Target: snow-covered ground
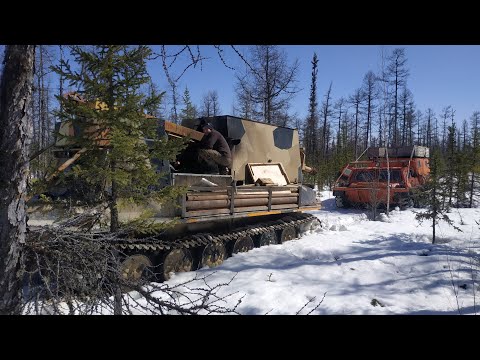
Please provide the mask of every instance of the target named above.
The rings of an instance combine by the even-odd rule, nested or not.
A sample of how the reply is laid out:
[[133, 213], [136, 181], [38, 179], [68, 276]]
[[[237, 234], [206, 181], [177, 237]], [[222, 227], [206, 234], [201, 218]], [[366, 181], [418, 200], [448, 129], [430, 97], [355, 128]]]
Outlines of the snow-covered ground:
[[[449, 215], [464, 232], [459, 232], [442, 222], [437, 229], [437, 244], [431, 244], [431, 223], [418, 224], [415, 218], [416, 209], [403, 211], [393, 210], [388, 218], [382, 216], [382, 221], [373, 222], [368, 219], [368, 211], [336, 209], [332, 192], [322, 192], [322, 210], [310, 212], [321, 220], [322, 226], [298, 239], [282, 244], [253, 249], [249, 252], [237, 254], [227, 260], [219, 267], [174, 275], [168, 283], [173, 286], [198, 276], [209, 275], [207, 281], [210, 286], [234, 280], [218, 292], [220, 296], [230, 294], [225, 303], [226, 307], [232, 306], [242, 297], [241, 303], [236, 310], [242, 314], [410, 314], [473, 314], [480, 313], [479, 299], [474, 298], [480, 293], [480, 231], [476, 221], [480, 221], [480, 209], [454, 209]], [[204, 286], [200, 281], [189, 286]]]

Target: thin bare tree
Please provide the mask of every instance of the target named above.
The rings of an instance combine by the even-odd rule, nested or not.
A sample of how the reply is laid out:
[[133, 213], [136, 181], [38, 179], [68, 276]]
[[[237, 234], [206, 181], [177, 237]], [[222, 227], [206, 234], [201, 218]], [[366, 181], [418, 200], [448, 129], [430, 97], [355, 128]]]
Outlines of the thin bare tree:
[[204, 117], [216, 116], [220, 114], [220, 109], [218, 96], [218, 92], [216, 90], [212, 90], [203, 95], [201, 108], [200, 115]]
[[377, 77], [372, 71], [368, 71], [364, 77], [363, 81], [362, 90], [366, 103], [365, 110], [366, 116], [365, 131], [364, 148], [367, 148], [370, 144], [370, 139], [372, 135], [372, 129], [373, 115], [375, 108], [375, 102], [378, 96], [377, 81]]
[[349, 101], [351, 103], [355, 110], [354, 116], [355, 118], [354, 133], [353, 137], [354, 145], [354, 149], [355, 159], [357, 159], [358, 151], [358, 145], [359, 141], [358, 137], [359, 133], [360, 117], [362, 110], [362, 109], [361, 105], [364, 99], [364, 94], [361, 88], [357, 88], [359, 89], [355, 90], [354, 94], [350, 96]]
[[325, 159], [328, 151], [328, 146], [329, 140], [328, 142], [329, 128], [329, 118], [333, 115], [332, 96], [331, 91], [332, 93], [332, 82], [331, 82], [327, 91], [324, 97], [324, 101], [322, 102], [321, 115], [323, 119], [322, 133], [321, 144], [321, 150], [323, 158]]
[[397, 48], [388, 56], [387, 75], [388, 82], [393, 88], [393, 94], [392, 92], [393, 100], [393, 124], [391, 125], [392, 139], [392, 145], [398, 145], [400, 141], [399, 138], [399, 123], [398, 119], [399, 115], [399, 94], [401, 89], [404, 85], [409, 74], [406, 64], [407, 60], [404, 48]]
[[286, 108], [293, 97], [299, 90], [296, 85], [299, 64], [297, 59], [292, 65], [288, 65], [286, 53], [277, 46], [271, 45], [259, 45], [250, 48], [250, 56], [248, 60], [249, 65], [245, 72], [236, 72], [237, 86], [237, 97], [241, 98], [245, 97], [258, 106], [253, 115], [257, 118], [267, 123], [277, 124], [273, 114], [282, 113], [282, 110]]

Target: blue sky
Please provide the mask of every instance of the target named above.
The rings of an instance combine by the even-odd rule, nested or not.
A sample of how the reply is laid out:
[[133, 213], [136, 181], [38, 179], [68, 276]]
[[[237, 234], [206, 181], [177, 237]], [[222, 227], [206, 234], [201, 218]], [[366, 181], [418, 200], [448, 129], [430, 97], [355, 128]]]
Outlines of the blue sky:
[[[417, 108], [423, 111], [430, 107], [439, 114], [445, 106], [452, 105], [456, 112], [456, 120], [460, 122], [464, 119], [469, 119], [473, 111], [480, 111], [480, 46], [442, 45], [390, 45], [382, 47], [388, 52], [398, 47], [405, 48], [408, 68], [410, 72], [407, 82], [409, 88], [413, 93]], [[381, 45], [289, 45], [280, 47], [286, 51], [290, 62], [297, 58], [300, 62], [298, 85], [303, 90], [298, 93], [292, 104], [292, 109], [302, 118], [306, 117], [311, 76], [311, 62], [313, 54], [316, 51], [319, 59], [317, 86], [319, 103], [321, 101], [330, 83], [333, 82], [332, 93], [335, 100], [343, 96], [348, 97], [356, 88], [360, 87], [365, 73], [370, 70], [378, 72], [381, 67]], [[231, 114], [234, 97], [234, 71], [225, 67], [219, 59], [216, 50], [211, 46], [201, 46], [202, 56], [209, 58], [202, 63], [202, 69], [189, 69], [180, 81], [180, 88], [183, 92], [184, 87], [188, 86], [193, 102], [199, 105], [204, 94], [210, 90], [217, 90], [221, 104], [222, 114]], [[162, 71], [161, 62], [157, 61], [150, 65], [151, 73], [156, 83], [163, 89], [168, 89], [168, 84]], [[244, 66], [236, 54], [227, 46], [223, 46], [225, 59], [228, 65], [237, 68]], [[178, 73], [188, 59], [182, 59], [171, 68]], [[238, 49], [246, 52], [247, 46], [239, 46]], [[171, 45], [170, 50], [175, 49]]]
[[[424, 111], [430, 106], [438, 116], [444, 106], [452, 105], [456, 112], [456, 120], [460, 122], [469, 118], [474, 111], [480, 111], [480, 45], [390, 45], [382, 47], [388, 52], [398, 47], [405, 48], [409, 72], [408, 87], [413, 93], [417, 108]], [[317, 88], [320, 103], [331, 81], [333, 82], [332, 93], [335, 100], [343, 96], [347, 97], [361, 85], [365, 73], [370, 70], [378, 72], [381, 66], [381, 45], [289, 45], [280, 47], [286, 51], [290, 62], [297, 58], [300, 62], [298, 85], [302, 90], [298, 93], [292, 103], [292, 109], [303, 119], [307, 113], [309, 92], [311, 77], [311, 62], [314, 51], [317, 53], [319, 60]], [[181, 78], [179, 87], [183, 93], [184, 86], [188, 86], [194, 104], [200, 105], [202, 96], [210, 90], [217, 90], [221, 104], [222, 114], [231, 114], [234, 95], [235, 72], [222, 64], [213, 46], [200, 46], [202, 56], [209, 58], [202, 62], [202, 67], [190, 68]], [[157, 59], [148, 66], [154, 80], [162, 90], [170, 89], [162, 68], [161, 62]], [[223, 46], [226, 64], [237, 69], [245, 66], [236, 54], [227, 46]], [[172, 67], [172, 71], [178, 75], [184, 67], [188, 59], [182, 58]], [[238, 46], [239, 51], [247, 53], [247, 46]], [[168, 51], [174, 51], [177, 47], [168, 45]], [[3, 46], [0, 46], [0, 58], [3, 58]], [[153, 47], [158, 50], [158, 46]]]

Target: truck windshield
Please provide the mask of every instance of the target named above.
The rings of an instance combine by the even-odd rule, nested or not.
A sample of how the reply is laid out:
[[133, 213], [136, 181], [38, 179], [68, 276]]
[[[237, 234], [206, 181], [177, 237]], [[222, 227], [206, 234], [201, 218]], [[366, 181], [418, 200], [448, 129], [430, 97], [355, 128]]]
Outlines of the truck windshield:
[[[388, 178], [388, 170], [384, 169], [379, 170], [375, 170], [363, 170], [357, 171], [354, 177], [354, 181], [363, 182], [375, 182], [373, 181], [387, 182]], [[401, 182], [401, 173], [398, 169], [396, 170], [390, 170], [390, 182]]]

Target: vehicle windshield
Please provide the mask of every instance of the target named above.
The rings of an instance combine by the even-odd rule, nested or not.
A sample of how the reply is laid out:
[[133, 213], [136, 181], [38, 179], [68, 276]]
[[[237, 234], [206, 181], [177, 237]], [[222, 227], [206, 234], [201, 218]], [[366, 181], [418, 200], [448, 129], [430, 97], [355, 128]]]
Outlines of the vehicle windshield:
[[[360, 170], [356, 172], [353, 178], [353, 181], [362, 182], [372, 182], [376, 181], [383, 182], [388, 182], [388, 170], [384, 169], [378, 170], [370, 169], [368, 170]], [[401, 171], [398, 169], [394, 170], [390, 170], [390, 182], [401, 182]]]

